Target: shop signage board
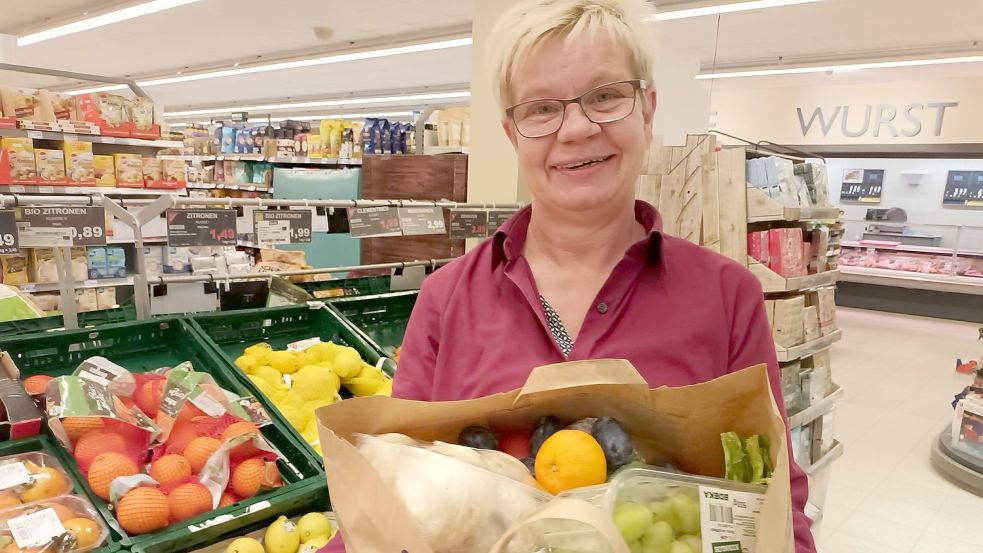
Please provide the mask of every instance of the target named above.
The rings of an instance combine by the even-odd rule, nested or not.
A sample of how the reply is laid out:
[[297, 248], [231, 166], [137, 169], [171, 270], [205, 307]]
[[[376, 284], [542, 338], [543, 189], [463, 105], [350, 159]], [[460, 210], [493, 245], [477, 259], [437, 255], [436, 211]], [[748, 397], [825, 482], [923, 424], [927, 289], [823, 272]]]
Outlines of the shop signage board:
[[234, 246], [236, 242], [236, 211], [232, 209], [168, 209], [166, 213], [167, 227], [167, 241], [169, 247], [217, 246]]
[[61, 247], [84, 246], [106, 246], [106, 219], [104, 207], [95, 206], [32, 206], [15, 208], [17, 233], [20, 247]]
[[885, 170], [859, 169], [845, 169], [843, 175], [840, 199], [846, 201], [853, 201], [865, 203], [880, 203], [882, 194]]
[[943, 205], [957, 205], [971, 207], [983, 207], [983, 171], [949, 171], [943, 197]]
[[348, 218], [350, 234], [354, 237], [371, 237], [402, 236], [398, 207], [365, 207], [363, 208], [348, 208]]
[[308, 210], [258, 210], [253, 212], [254, 231], [257, 243], [261, 245], [271, 245], [297, 243], [311, 243], [313, 222], [312, 217], [312, 212]]
[[485, 238], [488, 234], [488, 211], [484, 210], [452, 210], [450, 213], [450, 238], [454, 239], [475, 238]]
[[0, 255], [15, 254], [19, 252], [19, 244], [15, 212], [11, 210], [0, 210]]
[[403, 236], [422, 235], [442, 235], [446, 233], [443, 210], [441, 207], [403, 207], [397, 208], [402, 232]]

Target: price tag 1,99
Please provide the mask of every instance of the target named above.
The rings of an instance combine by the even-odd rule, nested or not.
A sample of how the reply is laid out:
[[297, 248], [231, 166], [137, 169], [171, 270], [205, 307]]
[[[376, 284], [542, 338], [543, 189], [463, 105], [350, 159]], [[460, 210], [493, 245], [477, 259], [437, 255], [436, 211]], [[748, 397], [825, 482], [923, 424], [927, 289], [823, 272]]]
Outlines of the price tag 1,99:
[[308, 210], [258, 210], [253, 212], [255, 234], [257, 243], [261, 245], [270, 245], [296, 243], [310, 243], [312, 235], [312, 212]]
[[236, 211], [232, 209], [170, 209], [166, 211], [168, 247], [217, 246], [236, 245]]
[[15, 254], [19, 251], [19, 244], [15, 212], [10, 210], [0, 211], [0, 255]]
[[446, 234], [446, 230], [443, 213], [443, 209], [439, 207], [400, 207], [398, 210], [401, 228], [404, 236], [417, 235], [429, 235]]
[[106, 246], [106, 219], [104, 207], [94, 206], [56, 206], [54, 207], [23, 207], [15, 208], [17, 232], [20, 247], [60, 247], [83, 246]]

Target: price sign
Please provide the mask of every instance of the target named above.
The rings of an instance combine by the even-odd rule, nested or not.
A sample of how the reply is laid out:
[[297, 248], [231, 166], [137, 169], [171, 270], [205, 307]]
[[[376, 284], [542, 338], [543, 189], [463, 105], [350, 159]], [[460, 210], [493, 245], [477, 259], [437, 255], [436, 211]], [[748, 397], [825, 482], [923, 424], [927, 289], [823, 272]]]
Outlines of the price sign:
[[236, 211], [232, 209], [169, 209], [166, 214], [167, 224], [167, 241], [169, 247], [223, 246], [236, 244]]
[[312, 212], [308, 210], [258, 210], [253, 212], [254, 228], [257, 243], [261, 245], [268, 245], [298, 243], [310, 243], [312, 235]]
[[398, 210], [400, 225], [404, 236], [417, 235], [429, 235], [446, 234], [446, 230], [443, 213], [443, 209], [439, 207], [400, 207]]
[[483, 238], [487, 236], [488, 216], [488, 212], [484, 210], [457, 210], [450, 212], [450, 238], [454, 239], [473, 238]]
[[0, 211], [0, 255], [11, 254], [16, 254], [19, 250], [19, 244], [15, 211]]
[[88, 206], [65, 207], [21, 207], [15, 209], [17, 231], [20, 247], [59, 247], [82, 246], [106, 246], [106, 219], [104, 207]]
[[401, 236], [400, 218], [397, 207], [367, 207], [365, 208], [348, 208], [348, 217], [351, 236], [360, 237]]
[[949, 171], [943, 198], [943, 204], [948, 205], [961, 205], [973, 207], [978, 207], [983, 205], [983, 171]]
[[510, 218], [518, 211], [516, 210], [509, 210], [489, 210], [487, 216], [487, 235], [491, 236]]

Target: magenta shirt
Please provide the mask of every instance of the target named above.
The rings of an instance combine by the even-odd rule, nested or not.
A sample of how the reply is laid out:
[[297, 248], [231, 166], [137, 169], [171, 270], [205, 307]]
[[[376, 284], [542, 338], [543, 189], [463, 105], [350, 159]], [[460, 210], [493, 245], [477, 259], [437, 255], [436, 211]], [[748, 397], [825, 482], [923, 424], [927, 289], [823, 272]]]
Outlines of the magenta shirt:
[[[760, 363], [767, 363], [775, 397], [783, 398], [774, 344], [763, 304], [762, 290], [757, 278], [737, 262], [689, 242], [662, 233], [659, 213], [650, 205], [640, 201], [635, 206], [635, 217], [651, 234], [629, 248], [604, 285], [588, 313], [568, 359], [552, 337], [532, 273], [522, 253], [532, 208], [524, 208], [472, 251], [426, 278], [407, 328], [393, 390], [394, 397], [427, 401], [462, 400], [521, 388], [533, 367], [566, 361], [605, 358], [629, 359], [652, 387], [691, 385]], [[803, 511], [808, 495], [808, 480], [803, 471], [791, 461], [792, 502], [797, 553], [816, 552], [809, 521]]]

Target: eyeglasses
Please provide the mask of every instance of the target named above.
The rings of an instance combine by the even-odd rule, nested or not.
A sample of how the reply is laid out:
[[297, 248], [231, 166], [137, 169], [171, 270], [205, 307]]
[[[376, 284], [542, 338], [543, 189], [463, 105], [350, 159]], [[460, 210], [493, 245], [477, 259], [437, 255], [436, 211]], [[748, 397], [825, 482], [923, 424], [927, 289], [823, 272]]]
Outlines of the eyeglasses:
[[614, 122], [628, 117], [634, 110], [638, 91], [646, 89], [645, 80], [635, 79], [610, 83], [599, 86], [578, 97], [569, 99], [541, 99], [524, 102], [508, 108], [505, 113], [512, 121], [519, 134], [527, 138], [539, 138], [558, 132], [563, 123], [567, 106], [572, 103], [579, 104], [585, 116], [591, 121], [598, 124]]

